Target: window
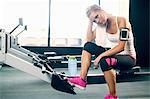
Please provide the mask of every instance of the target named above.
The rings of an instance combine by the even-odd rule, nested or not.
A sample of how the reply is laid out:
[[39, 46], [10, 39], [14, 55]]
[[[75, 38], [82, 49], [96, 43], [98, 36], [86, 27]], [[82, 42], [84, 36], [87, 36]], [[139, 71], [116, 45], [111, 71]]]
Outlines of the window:
[[106, 11], [114, 15], [118, 16], [122, 16], [128, 19], [129, 19], [129, 0], [101, 0], [101, 2], [100, 3], [102, 8]]
[[[30, 45], [39, 46], [47, 46], [48, 30], [48, 16], [49, 4], [49, 0], [2, 0], [1, 6], [2, 10], [1, 19], [0, 27], [4, 29], [8, 32], [9, 32], [15, 27], [18, 25], [18, 20], [19, 18], [23, 18], [23, 22], [24, 26], [27, 25], [27, 31], [22, 32], [18, 37], [19, 43], [22, 45], [27, 45], [32, 46]], [[24, 27], [19, 26], [19, 28], [17, 29], [12, 33], [14, 36], [18, 34]]]
[[[101, 5], [103, 9], [115, 15], [119, 15], [124, 16], [128, 19], [129, 9], [129, 0], [78, 0], [2, 0], [0, 4], [0, 10], [2, 13], [0, 16], [0, 28], [4, 29], [8, 32], [9, 32], [18, 24], [18, 20], [19, 18], [23, 18], [23, 20], [24, 26], [27, 25], [27, 31], [25, 31], [18, 36], [19, 43], [20, 45], [37, 46], [47, 46], [48, 44], [48, 33], [49, 17], [50, 19], [50, 46], [59, 46], [70, 47], [83, 46], [84, 42], [85, 42], [85, 38], [87, 27], [88, 18], [86, 16], [86, 8], [91, 5], [93, 4], [97, 4], [101, 1]], [[24, 27], [21, 26], [11, 34], [15, 35], [14, 36], [21, 32]], [[50, 7], [50, 17], [49, 14], [49, 2], [51, 2]]]
[[51, 46], [82, 46], [84, 42], [84, 39], [87, 27], [87, 22], [86, 12], [86, 8], [90, 5], [94, 4], [98, 4], [99, 2], [99, 0], [51, 0], [51, 16], [50, 18], [51, 30], [50, 34], [51, 32], [50, 38], [51, 36]]

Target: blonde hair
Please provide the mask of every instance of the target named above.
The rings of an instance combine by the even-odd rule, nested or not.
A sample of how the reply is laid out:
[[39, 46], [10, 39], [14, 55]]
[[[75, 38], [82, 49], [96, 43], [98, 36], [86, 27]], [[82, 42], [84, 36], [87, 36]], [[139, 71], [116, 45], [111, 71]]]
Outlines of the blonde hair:
[[89, 6], [86, 11], [87, 18], [88, 17], [90, 16], [92, 12], [99, 11], [101, 10], [101, 7], [98, 5], [94, 4], [94, 5]]

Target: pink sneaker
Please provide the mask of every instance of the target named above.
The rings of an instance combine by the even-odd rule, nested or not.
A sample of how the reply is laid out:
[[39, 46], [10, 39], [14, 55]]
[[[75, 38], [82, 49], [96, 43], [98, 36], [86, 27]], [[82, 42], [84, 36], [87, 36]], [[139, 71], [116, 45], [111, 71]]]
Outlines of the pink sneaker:
[[105, 99], [120, 99], [116, 96], [108, 95], [103, 98]]
[[81, 89], [85, 89], [87, 84], [87, 82], [86, 81], [79, 77], [76, 77], [72, 78], [67, 78], [68, 82], [73, 85]]

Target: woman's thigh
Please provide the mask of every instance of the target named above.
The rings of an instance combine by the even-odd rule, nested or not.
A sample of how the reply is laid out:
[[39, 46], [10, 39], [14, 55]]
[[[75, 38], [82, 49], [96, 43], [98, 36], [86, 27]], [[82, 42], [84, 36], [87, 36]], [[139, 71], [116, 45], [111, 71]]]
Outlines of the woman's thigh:
[[126, 70], [130, 69], [134, 66], [136, 65], [136, 60], [129, 55], [116, 55], [115, 58], [117, 59], [117, 63], [115, 67], [117, 69], [122, 70]]
[[96, 56], [96, 57], [105, 51], [106, 51], [106, 49], [100, 46], [98, 46], [94, 43], [90, 42], [86, 42], [88, 43], [85, 43], [83, 50], [85, 50], [91, 54]]

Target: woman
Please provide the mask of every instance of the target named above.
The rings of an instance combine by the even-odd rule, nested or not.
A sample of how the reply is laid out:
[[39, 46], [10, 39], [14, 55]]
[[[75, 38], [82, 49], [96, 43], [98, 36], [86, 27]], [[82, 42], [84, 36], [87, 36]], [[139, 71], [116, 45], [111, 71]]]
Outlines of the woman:
[[[89, 67], [90, 67], [91, 59], [91, 55], [95, 54], [96, 58], [94, 61], [94, 65], [97, 69], [99, 63], [101, 68], [104, 74], [104, 77], [107, 83], [109, 91], [109, 94], [105, 96], [105, 99], [118, 99], [117, 95], [116, 94], [116, 75], [113, 71], [112, 69], [118, 69], [123, 70], [131, 68], [135, 65], [136, 61], [136, 53], [135, 51], [132, 31], [130, 23], [123, 17], [120, 17], [114, 16], [101, 9], [101, 7], [97, 5], [91, 5], [87, 10], [87, 17], [89, 18], [89, 22], [87, 32], [87, 43], [85, 43], [82, 53], [82, 57], [81, 68], [80, 77], [68, 78], [67, 78], [69, 83], [73, 84], [78, 87], [82, 89], [84, 89], [85, 88], [87, 84], [86, 79]], [[94, 30], [93, 27], [93, 22], [97, 24], [96, 28]], [[95, 43], [92, 43], [93, 40], [95, 40]], [[105, 49], [108, 48], [110, 49]]]

